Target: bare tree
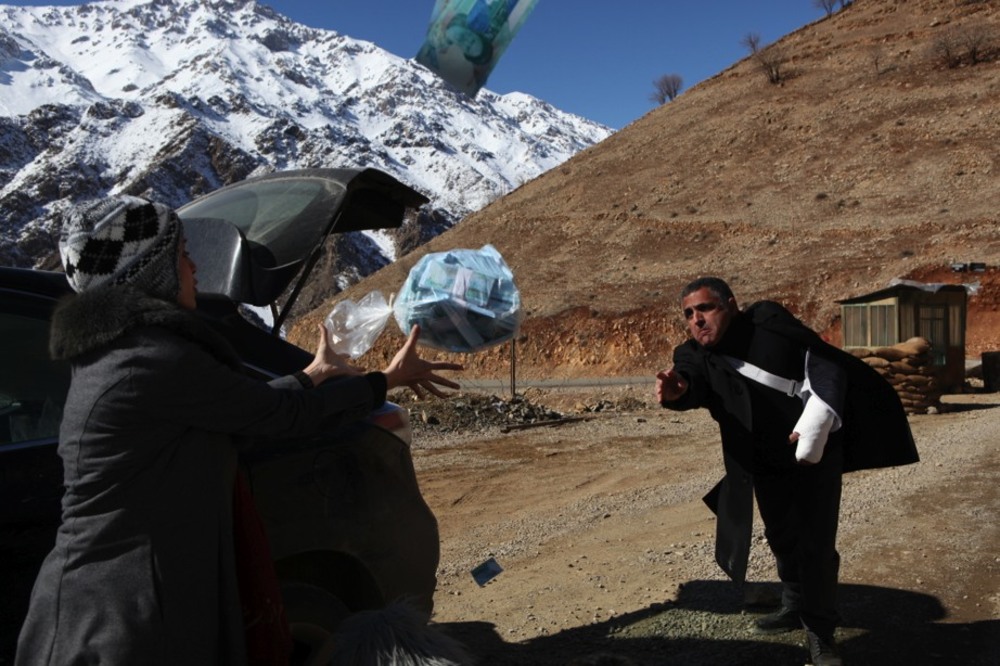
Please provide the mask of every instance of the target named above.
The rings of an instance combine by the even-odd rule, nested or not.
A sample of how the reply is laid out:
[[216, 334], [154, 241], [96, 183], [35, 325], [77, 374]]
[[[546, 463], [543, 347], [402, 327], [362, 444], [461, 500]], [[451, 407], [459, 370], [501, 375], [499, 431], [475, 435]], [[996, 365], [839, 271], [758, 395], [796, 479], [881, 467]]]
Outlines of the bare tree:
[[989, 34], [985, 27], [981, 24], [969, 26], [960, 31], [958, 35], [959, 41], [965, 49], [965, 54], [971, 64], [974, 65], [983, 62], [988, 45], [989, 39]]
[[965, 63], [976, 65], [988, 57], [990, 36], [989, 32], [981, 24], [961, 27], [953, 27], [940, 34], [934, 42], [932, 48], [939, 60], [946, 66], [950, 68], [956, 68]]
[[823, 10], [826, 14], [827, 17], [832, 16], [837, 4], [837, 0], [813, 0], [813, 5], [818, 8]]
[[741, 45], [748, 49], [752, 58], [762, 70], [770, 83], [777, 84], [783, 80], [784, 76], [781, 69], [786, 60], [784, 52], [781, 48], [775, 45], [761, 49], [761, 36], [755, 32], [748, 32], [740, 41]]
[[942, 63], [951, 68], [957, 67], [961, 64], [962, 60], [961, 50], [957, 34], [952, 28], [939, 35], [935, 40], [932, 47], [935, 53]]
[[784, 51], [777, 45], [773, 45], [763, 50], [758, 52], [754, 57], [758, 64], [770, 83], [775, 85], [781, 83], [784, 79], [785, 75], [781, 69], [787, 60]]
[[668, 101], [673, 101], [680, 92], [683, 83], [681, 75], [676, 74], [666, 74], [653, 81], [654, 91], [650, 96], [650, 100], [661, 105]]
[[755, 55], [759, 51], [761, 42], [761, 36], [757, 33], [751, 32], [748, 33], [741, 39], [740, 44], [745, 47], [749, 51], [751, 55]]

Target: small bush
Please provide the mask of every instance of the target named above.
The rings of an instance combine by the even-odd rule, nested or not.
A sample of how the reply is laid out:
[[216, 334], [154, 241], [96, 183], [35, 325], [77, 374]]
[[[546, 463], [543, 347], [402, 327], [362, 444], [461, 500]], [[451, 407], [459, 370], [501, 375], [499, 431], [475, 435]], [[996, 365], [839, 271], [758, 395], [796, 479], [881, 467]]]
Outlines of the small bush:
[[944, 31], [933, 43], [932, 48], [935, 58], [943, 65], [948, 68], [956, 68], [965, 64], [974, 65], [988, 60], [991, 52], [991, 34], [983, 25], [971, 25], [969, 26], [957, 26]]
[[761, 70], [765, 75], [769, 83], [774, 84], [779, 84], [785, 79], [785, 74], [782, 69], [787, 59], [783, 51], [776, 46], [771, 46], [764, 50], [757, 52], [754, 56]]

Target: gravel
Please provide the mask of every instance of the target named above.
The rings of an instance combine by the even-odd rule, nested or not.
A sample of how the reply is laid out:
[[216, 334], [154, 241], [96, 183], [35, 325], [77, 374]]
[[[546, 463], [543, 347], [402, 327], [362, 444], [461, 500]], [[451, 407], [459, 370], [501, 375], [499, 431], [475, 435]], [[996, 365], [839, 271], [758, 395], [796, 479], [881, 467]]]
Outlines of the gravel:
[[[467, 525], [453, 508], [475, 502], [474, 490], [460, 496], [461, 503], [435, 509], [444, 529], [437, 619], [443, 628], [475, 648], [482, 664], [751, 664], [800, 665], [806, 661], [802, 631], [765, 637], [751, 632], [752, 618], [769, 612], [778, 595], [771, 558], [758, 519], [746, 588], [739, 591], [725, 579], [713, 561], [714, 524], [685, 533], [674, 541], [631, 551], [628, 542], [604, 557], [586, 549], [618, 520], [697, 499], [718, 478], [721, 468], [706, 455], [670, 483], [622, 486], [580, 497], [550, 512], [528, 512], [515, 505], [494, 518], [477, 511]], [[845, 620], [837, 635], [847, 664], [892, 663], [985, 665], [1000, 663], [1000, 492], [995, 481], [1000, 468], [995, 434], [1000, 427], [1000, 396], [983, 394], [951, 396], [947, 414], [909, 417], [923, 459], [918, 465], [846, 474], [841, 513], [841, 608]], [[447, 469], [449, 483], [461, 483], [470, 455], [498, 474], [532, 455], [565, 457], [564, 465], [602, 464], [591, 459], [606, 448], [608, 468], [627, 464], [629, 451], [641, 458], [641, 442], [718, 440], [712, 423], [703, 412], [668, 414], [631, 395], [562, 400], [556, 410], [546, 395], [533, 400], [464, 395], [451, 400], [411, 405], [418, 473], [433, 483]], [[575, 597], [556, 581], [531, 581], [529, 565], [569, 556], [551, 544], [568, 542], [579, 553], [569, 566], [588, 583], [601, 603]], [[493, 590], [463, 594], [467, 571], [483, 559], [483, 543], [500, 562], [519, 569]], [[671, 572], [678, 584], [650, 582], [641, 597], [626, 589], [637, 568]], [[676, 466], [694, 458], [680, 446]], [[526, 492], [545, 480], [521, 479]], [[505, 594], [536, 600], [520, 606]], [[517, 467], [530, 477], [540, 465]], [[521, 458], [506, 460], [500, 452], [514, 451]], [[522, 430], [509, 430], [516, 424], [532, 425]], [[490, 490], [482, 490], [487, 508]]]

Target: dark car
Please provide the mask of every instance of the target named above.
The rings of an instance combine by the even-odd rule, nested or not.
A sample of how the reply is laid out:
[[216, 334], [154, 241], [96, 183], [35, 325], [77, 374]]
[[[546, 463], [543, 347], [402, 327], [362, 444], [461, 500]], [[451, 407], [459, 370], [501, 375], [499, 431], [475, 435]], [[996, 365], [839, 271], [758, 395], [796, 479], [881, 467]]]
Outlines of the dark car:
[[[439, 556], [437, 521], [421, 496], [411, 459], [408, 414], [389, 402], [368, 420], [309, 440], [259, 441], [241, 457], [270, 541], [291, 622], [330, 631], [350, 612], [380, 607], [405, 596], [430, 616]], [[371, 169], [318, 169], [275, 173], [219, 189], [180, 208], [188, 249], [197, 266], [199, 314], [234, 345], [248, 372], [264, 380], [302, 369], [313, 355], [283, 340], [277, 333], [331, 233], [399, 227], [406, 210], [427, 202], [423, 196], [385, 174]], [[63, 471], [56, 449], [61, 410], [69, 384], [69, 366], [48, 359], [48, 323], [57, 300], [71, 292], [62, 273], [0, 267], [0, 563], [0, 664], [10, 662], [38, 567], [52, 545], [60, 517]], [[269, 331], [249, 321], [243, 304], [271, 307]]]

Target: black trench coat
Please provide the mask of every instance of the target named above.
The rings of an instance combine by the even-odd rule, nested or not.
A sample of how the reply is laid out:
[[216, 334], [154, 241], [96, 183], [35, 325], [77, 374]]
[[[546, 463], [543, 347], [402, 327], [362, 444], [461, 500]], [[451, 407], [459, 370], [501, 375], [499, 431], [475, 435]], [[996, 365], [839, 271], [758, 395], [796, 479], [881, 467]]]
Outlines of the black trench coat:
[[[738, 316], [750, 318], [753, 325], [773, 332], [793, 345], [810, 351], [810, 363], [817, 366], [812, 389], [841, 416], [845, 472], [916, 463], [919, 458], [903, 406], [893, 387], [872, 368], [856, 357], [826, 342], [777, 303], [763, 300], [750, 306]], [[665, 407], [677, 410], [705, 407], [719, 424], [727, 476], [706, 496], [705, 501], [718, 516], [716, 557], [720, 565], [734, 580], [743, 581], [750, 536], [749, 526], [752, 515], [752, 468], [748, 454], [752, 449], [753, 416], [747, 381], [720, 355], [691, 339], [674, 349], [674, 367], [689, 383], [688, 391], [677, 401], [662, 403]], [[844, 370], [836, 376], [846, 380], [846, 386], [822, 371], [821, 365], [831, 363]]]

